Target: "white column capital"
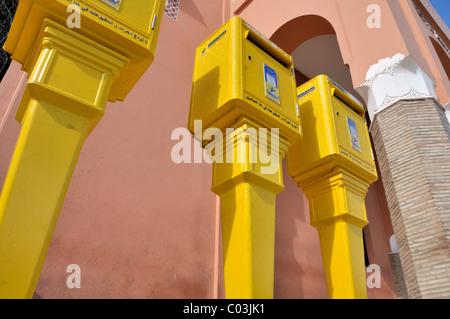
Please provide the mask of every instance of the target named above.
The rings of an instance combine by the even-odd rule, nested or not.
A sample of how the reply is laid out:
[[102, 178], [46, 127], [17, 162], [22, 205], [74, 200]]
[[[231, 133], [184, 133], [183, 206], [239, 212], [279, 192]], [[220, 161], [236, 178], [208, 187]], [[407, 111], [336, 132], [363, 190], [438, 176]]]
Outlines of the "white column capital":
[[375, 114], [387, 108], [400, 100], [407, 99], [436, 98], [434, 90], [435, 84], [413, 59], [411, 56], [406, 57], [401, 54], [397, 54], [390, 58], [380, 59], [377, 64], [372, 65], [367, 73], [365, 82], [355, 89], [365, 100], [370, 118], [373, 119]]

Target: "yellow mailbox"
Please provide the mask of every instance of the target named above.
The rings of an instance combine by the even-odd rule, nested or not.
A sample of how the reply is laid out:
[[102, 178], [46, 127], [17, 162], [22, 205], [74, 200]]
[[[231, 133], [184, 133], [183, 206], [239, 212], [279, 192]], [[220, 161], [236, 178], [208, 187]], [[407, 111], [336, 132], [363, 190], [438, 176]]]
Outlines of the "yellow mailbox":
[[[103, 116], [108, 101], [123, 100], [153, 61], [165, 0], [21, 0], [4, 47], [28, 74], [28, 83], [17, 112], [16, 117], [22, 127], [4, 184], [0, 200], [0, 298], [29, 298], [33, 295], [57, 219], [75, 166], [84, 141]], [[71, 18], [78, 19], [79, 25], [69, 23]]]
[[295, 97], [296, 87], [293, 61], [291, 57], [239, 17], [233, 17], [206, 40], [197, 48], [196, 53], [188, 128], [192, 132], [194, 132], [194, 120], [203, 120], [203, 131], [210, 127], [223, 129], [235, 122], [241, 116], [247, 116], [254, 119], [258, 119], [258, 123], [264, 127], [280, 129], [280, 136], [290, 141], [298, 140], [300, 129]]
[[365, 111], [360, 102], [334, 81], [325, 75], [321, 75], [300, 86], [297, 91], [300, 115], [302, 122], [302, 128], [305, 138], [290, 150], [289, 158], [294, 159], [287, 163], [290, 174], [305, 181], [323, 173], [328, 169], [337, 166], [341, 166], [369, 182], [373, 182], [377, 179], [377, 175], [369, 135], [364, 116]]
[[74, 27], [72, 30], [128, 58], [130, 62], [122, 68], [113, 81], [109, 101], [124, 100], [126, 96], [153, 61], [158, 37], [163, 16], [165, 1], [159, 0], [21, 0], [12, 25], [10, 34], [5, 44], [5, 50], [11, 53], [13, 59], [23, 64], [27, 73], [33, 67], [29, 57], [36, 39], [45, 23], [45, 18], [66, 26], [72, 13], [80, 12], [80, 28]]
[[[224, 259], [225, 293], [227, 298], [272, 298], [274, 279], [275, 197], [284, 188], [281, 162], [290, 144], [301, 140], [301, 131], [299, 123], [296, 99], [296, 85], [292, 58], [239, 17], [233, 17], [197, 48], [196, 53], [188, 128], [195, 138], [203, 142], [202, 147], [214, 145], [215, 151], [227, 154], [225, 162], [213, 161], [213, 174], [212, 191], [220, 196], [221, 217]], [[261, 151], [275, 156], [278, 160], [274, 172], [266, 173], [262, 172]], [[202, 138], [205, 131], [210, 128], [219, 128], [219, 136], [212, 141]], [[202, 120], [202, 128], [198, 129], [195, 124], [196, 120]], [[227, 143], [222, 143], [224, 135]], [[230, 149], [233, 155], [228, 157]]]
[[376, 167], [374, 162], [368, 130], [365, 121], [363, 106], [350, 94], [338, 84], [323, 74], [299, 87], [297, 91], [301, 124], [304, 135], [304, 139], [292, 146], [287, 155], [288, 172], [302, 189], [309, 201], [311, 225], [318, 229], [329, 298], [366, 298], [366, 289], [362, 228], [368, 224], [366, 215], [364, 199], [370, 184], [377, 179]]

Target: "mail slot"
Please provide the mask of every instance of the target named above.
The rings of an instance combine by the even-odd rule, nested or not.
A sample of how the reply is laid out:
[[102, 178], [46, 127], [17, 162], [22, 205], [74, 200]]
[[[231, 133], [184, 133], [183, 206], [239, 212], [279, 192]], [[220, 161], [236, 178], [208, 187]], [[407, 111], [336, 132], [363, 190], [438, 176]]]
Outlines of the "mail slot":
[[279, 128], [280, 137], [284, 137], [289, 141], [298, 140], [301, 133], [296, 102], [296, 87], [293, 62], [292, 58], [286, 53], [239, 17], [233, 17], [201, 44], [196, 51], [188, 129], [194, 133], [194, 120], [202, 120], [203, 131], [210, 127], [215, 127], [223, 130], [231, 125], [241, 116], [247, 116], [261, 125], [270, 128]]
[[72, 29], [94, 41], [107, 47], [125, 56], [130, 59], [130, 63], [122, 70], [113, 83], [109, 99], [110, 101], [123, 100], [145, 71], [153, 61], [165, 4], [164, 0], [21, 0], [12, 25], [10, 35], [5, 44], [5, 50], [11, 53], [13, 59], [23, 64], [26, 71], [31, 73], [31, 70], [27, 70], [27, 58], [32, 50], [34, 41], [42, 28], [46, 26], [45, 19], [49, 19], [66, 26], [72, 15], [79, 14], [79, 28], [75, 27]]
[[366, 112], [360, 102], [333, 80], [323, 74], [299, 87], [297, 91], [301, 123], [304, 136], [303, 140], [291, 147], [287, 157], [288, 172], [292, 176], [297, 176], [297, 181], [305, 181], [333, 168], [338, 166], [351, 172], [360, 178], [370, 183], [377, 179], [377, 175], [368, 131], [364, 116]]

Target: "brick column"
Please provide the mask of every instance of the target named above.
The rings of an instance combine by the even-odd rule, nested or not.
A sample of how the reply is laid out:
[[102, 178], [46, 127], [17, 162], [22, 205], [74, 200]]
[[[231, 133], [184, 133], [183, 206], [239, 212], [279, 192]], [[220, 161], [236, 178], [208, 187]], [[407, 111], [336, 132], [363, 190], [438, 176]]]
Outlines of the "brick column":
[[381, 60], [379, 64], [369, 70], [369, 80], [357, 89], [366, 100], [372, 122], [370, 128], [383, 183], [385, 189], [393, 227], [398, 247], [400, 259], [409, 298], [450, 298], [450, 142], [449, 138], [450, 126], [443, 108], [435, 98], [432, 82], [410, 57], [406, 58], [399, 55], [391, 59]]
[[408, 298], [408, 295], [402, 269], [399, 255], [398, 251], [398, 247], [395, 239], [395, 235], [392, 235], [390, 239], [391, 252], [388, 253], [395, 286], [395, 290], [397, 297], [404, 299], [404, 298]]

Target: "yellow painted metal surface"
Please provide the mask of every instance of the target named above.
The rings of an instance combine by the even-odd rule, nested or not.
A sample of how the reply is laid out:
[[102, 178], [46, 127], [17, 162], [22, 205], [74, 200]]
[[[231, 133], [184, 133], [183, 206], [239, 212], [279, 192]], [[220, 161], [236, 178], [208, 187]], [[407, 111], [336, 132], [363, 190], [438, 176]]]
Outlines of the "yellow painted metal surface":
[[[211, 147], [222, 155], [223, 163], [217, 161], [213, 163], [213, 181], [212, 190], [220, 196], [224, 263], [225, 294], [227, 298], [273, 298], [274, 271], [275, 205], [276, 195], [284, 188], [281, 164], [289, 145], [302, 138], [296, 101], [296, 88], [292, 58], [239, 17], [233, 17], [215, 32], [197, 48], [196, 53], [188, 128], [195, 138], [202, 142], [203, 147]], [[258, 154], [269, 149], [278, 159], [274, 172], [264, 173], [262, 169], [265, 165]], [[203, 133], [210, 128], [220, 129], [222, 140], [202, 140]], [[272, 127], [279, 130], [279, 144], [273, 144], [270, 136], [264, 141], [259, 140], [260, 134], [266, 134], [261, 128], [271, 134]], [[202, 129], [197, 131], [193, 122], [202, 119]], [[233, 153], [232, 160], [227, 156], [230, 149]], [[227, 129], [233, 129], [231, 134]]]
[[58, 216], [76, 161], [88, 129], [89, 121], [75, 115], [71, 115], [52, 105], [31, 100], [28, 107], [28, 113], [24, 120], [23, 127], [13, 158], [0, 202], [0, 298], [31, 298], [33, 294]]
[[[237, 133], [233, 138], [234, 163], [213, 163], [213, 177], [212, 190], [220, 196], [221, 219], [224, 263], [225, 291], [226, 298], [231, 299], [273, 299], [274, 271], [275, 225], [276, 195], [284, 189], [281, 160], [275, 174], [260, 174], [261, 163], [250, 163], [251, 152], [257, 150], [257, 146], [253, 144], [253, 139], [240, 136], [248, 133], [251, 128], [260, 128], [255, 123], [241, 118], [234, 127]], [[281, 159], [287, 150], [287, 145], [282, 142], [279, 149]], [[240, 155], [244, 156], [242, 160], [237, 160]], [[258, 145], [258, 147], [267, 147], [264, 145]], [[238, 148], [241, 152], [237, 152]]]
[[257, 122], [264, 127], [280, 128], [280, 136], [291, 142], [298, 140], [301, 133], [297, 111], [295, 94], [296, 88], [292, 58], [239, 17], [233, 17], [201, 44], [197, 48], [196, 53], [188, 128], [192, 133], [194, 129], [194, 121], [202, 119], [204, 131], [209, 127], [224, 129], [235, 123], [237, 118], [244, 116]]
[[[68, 185], [84, 140], [102, 117], [104, 113], [112, 83], [121, 69], [130, 62], [128, 58], [49, 19], [44, 19], [41, 23], [35, 44], [26, 59], [30, 67], [29, 81], [15, 117], [22, 123], [22, 128], [4, 185], [0, 200], [0, 298], [31, 298], [34, 291]], [[13, 27], [11, 31], [14, 37], [16, 31]]]
[[287, 163], [288, 169], [291, 176], [296, 176], [297, 182], [306, 181], [322, 174], [331, 168], [338, 166], [345, 167], [354, 174], [370, 182], [374, 182], [377, 178], [376, 170], [368, 131], [364, 116], [365, 112], [362, 106], [337, 84], [325, 75], [321, 75], [300, 86], [297, 90], [301, 124], [305, 138], [290, 150], [290, 157], [295, 159]]
[[362, 230], [368, 223], [364, 201], [369, 185], [377, 179], [376, 167], [373, 159], [368, 131], [364, 117], [364, 109], [352, 96], [324, 74], [315, 78], [298, 88], [298, 99], [301, 123], [304, 134], [304, 139], [292, 146], [287, 155], [287, 171], [302, 189], [309, 201], [311, 223], [318, 231], [329, 298], [367, 298]]
[[[153, 61], [165, 3], [161, 0], [123, 0], [119, 1], [103, 0], [21, 0], [7, 40], [4, 47], [14, 59], [23, 64], [23, 69], [29, 73], [29, 81], [15, 118], [23, 125], [0, 198], [0, 298], [28, 298], [32, 297], [46, 253], [80, 150], [85, 139], [103, 116], [107, 101], [123, 100], [148, 67]], [[80, 28], [69, 29], [67, 22], [72, 12], [79, 12]]]
[[370, 184], [340, 168], [334, 168], [330, 173], [307, 184], [301, 185], [302, 189], [309, 201], [311, 225], [315, 227], [318, 231], [329, 298], [338, 299], [362, 299], [367, 298], [362, 230], [368, 223], [365, 208], [364, 199]]
[[118, 1], [104, 0], [21, 0], [12, 25], [10, 33], [4, 46], [5, 50], [11, 53], [13, 59], [23, 64], [26, 71], [30, 72], [34, 65], [28, 58], [33, 48], [34, 40], [39, 34], [43, 20], [47, 18], [65, 26], [73, 11], [68, 9], [69, 4], [79, 8], [80, 16], [80, 28], [73, 28], [74, 31], [128, 58], [129, 62], [120, 70], [113, 80], [111, 92], [108, 97], [109, 101], [123, 100], [153, 61], [164, 11], [165, 1], [161, 0], [121, 0], [119, 5], [113, 5]]

